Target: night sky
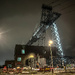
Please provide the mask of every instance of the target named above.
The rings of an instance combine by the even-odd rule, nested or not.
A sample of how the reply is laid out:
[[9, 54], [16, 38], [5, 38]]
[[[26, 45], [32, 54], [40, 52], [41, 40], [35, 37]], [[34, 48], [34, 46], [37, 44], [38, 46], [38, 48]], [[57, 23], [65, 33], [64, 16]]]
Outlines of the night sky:
[[[7, 59], [8, 60], [13, 60], [14, 58], [14, 49], [16, 44], [26, 44], [31, 37], [37, 24], [39, 25], [41, 16], [41, 7], [43, 3], [48, 5], [52, 5], [54, 7], [53, 10], [54, 11], [56, 11], [62, 14], [61, 16], [56, 22], [60, 36], [61, 41], [63, 50], [65, 55], [71, 56], [75, 56], [75, 0], [4, 0], [0, 1], [0, 65], [3, 65], [5, 60]], [[49, 39], [46, 40], [46, 44], [48, 47], [48, 44], [47, 44], [50, 38], [51, 33], [49, 32], [50, 28], [47, 31], [47, 36], [45, 36]], [[55, 3], [52, 2], [54, 1]]]

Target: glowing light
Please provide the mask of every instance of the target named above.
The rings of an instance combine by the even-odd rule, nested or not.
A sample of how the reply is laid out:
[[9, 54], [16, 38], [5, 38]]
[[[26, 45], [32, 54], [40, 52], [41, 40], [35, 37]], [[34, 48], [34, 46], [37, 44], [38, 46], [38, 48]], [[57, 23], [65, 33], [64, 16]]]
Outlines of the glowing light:
[[11, 30], [6, 30], [8, 31], [1, 31], [0, 33], [0, 39], [3, 40], [1, 38], [5, 38], [3, 36], [3, 34], [5, 34]]
[[30, 53], [28, 56], [28, 58], [34, 58], [35, 56], [35, 54], [34, 53]]
[[50, 46], [54, 43], [53, 42], [51, 39], [49, 42], [49, 46]]
[[25, 50], [23, 48], [22, 50], [22, 54], [25, 54]]
[[30, 55], [29, 58], [34, 58], [34, 56], [32, 55]]
[[12, 66], [12, 64], [8, 64], [8, 68], [11, 68]]
[[17, 61], [21, 61], [21, 57], [19, 57], [18, 56]]
[[53, 41], [51, 40], [48, 42], [51, 44], [53, 44]]
[[51, 44], [48, 45], [51, 46]]

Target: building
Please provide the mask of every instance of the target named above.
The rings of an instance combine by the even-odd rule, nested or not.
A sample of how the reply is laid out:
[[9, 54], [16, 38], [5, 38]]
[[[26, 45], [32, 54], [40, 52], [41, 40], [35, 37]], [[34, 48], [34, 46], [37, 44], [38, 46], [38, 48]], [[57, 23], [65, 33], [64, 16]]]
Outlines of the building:
[[[42, 62], [44, 61], [44, 62], [47, 61], [45, 59], [49, 59], [50, 58], [50, 47], [47, 46], [27, 46], [27, 45], [18, 45], [18, 44], [15, 46], [14, 59], [15, 59], [15, 66], [31, 66], [31, 67], [36, 67], [36, 63], [38, 62], [40, 64], [40, 63], [43, 64]], [[56, 56], [56, 51], [57, 51], [57, 48], [53, 47], [51, 48], [52, 49], [52, 54], [53, 54], [53, 56]], [[42, 59], [42, 58], [44, 58]], [[44, 59], [44, 60], [43, 59]], [[40, 60], [40, 61], [39, 61]], [[46, 64], [46, 63], [45, 64]]]
[[5, 66], [9, 68], [14, 67], [15, 67], [15, 60], [6, 60], [5, 62]]
[[[50, 47], [46, 46], [33, 46], [21, 45], [17, 44], [15, 47], [14, 54], [14, 60], [6, 60], [5, 62], [5, 66], [9, 68], [12, 67], [16, 67], [20, 66], [21, 67], [25, 66], [38, 67], [42, 67], [47, 64], [49, 63], [50, 65], [50, 62], [49, 62], [51, 58], [50, 51]], [[51, 47], [52, 51], [52, 53], [53, 57], [58, 56], [57, 53], [57, 48], [55, 47]]]

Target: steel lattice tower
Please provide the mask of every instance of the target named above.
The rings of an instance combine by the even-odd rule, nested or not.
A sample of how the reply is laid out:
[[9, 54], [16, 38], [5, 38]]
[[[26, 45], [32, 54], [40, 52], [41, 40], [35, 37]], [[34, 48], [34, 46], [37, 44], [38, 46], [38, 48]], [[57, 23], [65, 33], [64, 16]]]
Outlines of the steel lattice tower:
[[63, 52], [60, 40], [60, 37], [58, 31], [57, 25], [54, 23], [53, 24], [51, 27], [52, 33], [52, 37], [55, 45], [58, 49], [58, 54], [62, 56], [63, 56]]
[[54, 22], [59, 18], [61, 14], [57, 12], [53, 12], [52, 10], [52, 6], [42, 5], [42, 12], [41, 16], [40, 25], [39, 26], [30, 39], [27, 43], [26, 45], [31, 45], [35, 42], [41, 38], [42, 38], [43, 35], [49, 27], [52, 27], [52, 32], [56, 41], [56, 47], [58, 47], [58, 54], [61, 56], [63, 56], [63, 53], [60, 41], [59, 34], [57, 30], [57, 27], [55, 23]]

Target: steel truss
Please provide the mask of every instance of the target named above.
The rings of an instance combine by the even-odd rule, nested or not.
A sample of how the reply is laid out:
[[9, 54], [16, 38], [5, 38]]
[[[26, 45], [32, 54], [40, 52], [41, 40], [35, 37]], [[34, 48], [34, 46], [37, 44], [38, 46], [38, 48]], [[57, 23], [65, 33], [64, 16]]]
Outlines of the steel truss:
[[61, 55], [63, 58], [63, 52], [61, 44], [59, 35], [58, 30], [58, 29], [55, 23], [54, 22], [52, 26], [51, 24], [52, 36], [55, 46], [58, 48], [58, 55]]
[[[53, 24], [54, 27], [54, 24], [53, 24], [60, 17], [61, 14], [60, 13], [54, 12], [52, 11], [52, 7], [51, 6], [42, 5], [42, 15], [41, 16], [40, 24], [38, 28], [34, 33], [29, 41], [27, 43], [26, 45], [31, 45], [38, 40], [43, 36], [43, 34], [46, 32], [47, 29]], [[60, 55], [63, 55], [63, 52], [62, 53], [60, 53]], [[55, 34], [57, 34], [55, 33]], [[58, 42], [59, 43], [59, 42]], [[59, 44], [60, 45], [60, 44]], [[60, 51], [60, 50], [59, 50]], [[61, 51], [62, 51], [62, 50]]]

